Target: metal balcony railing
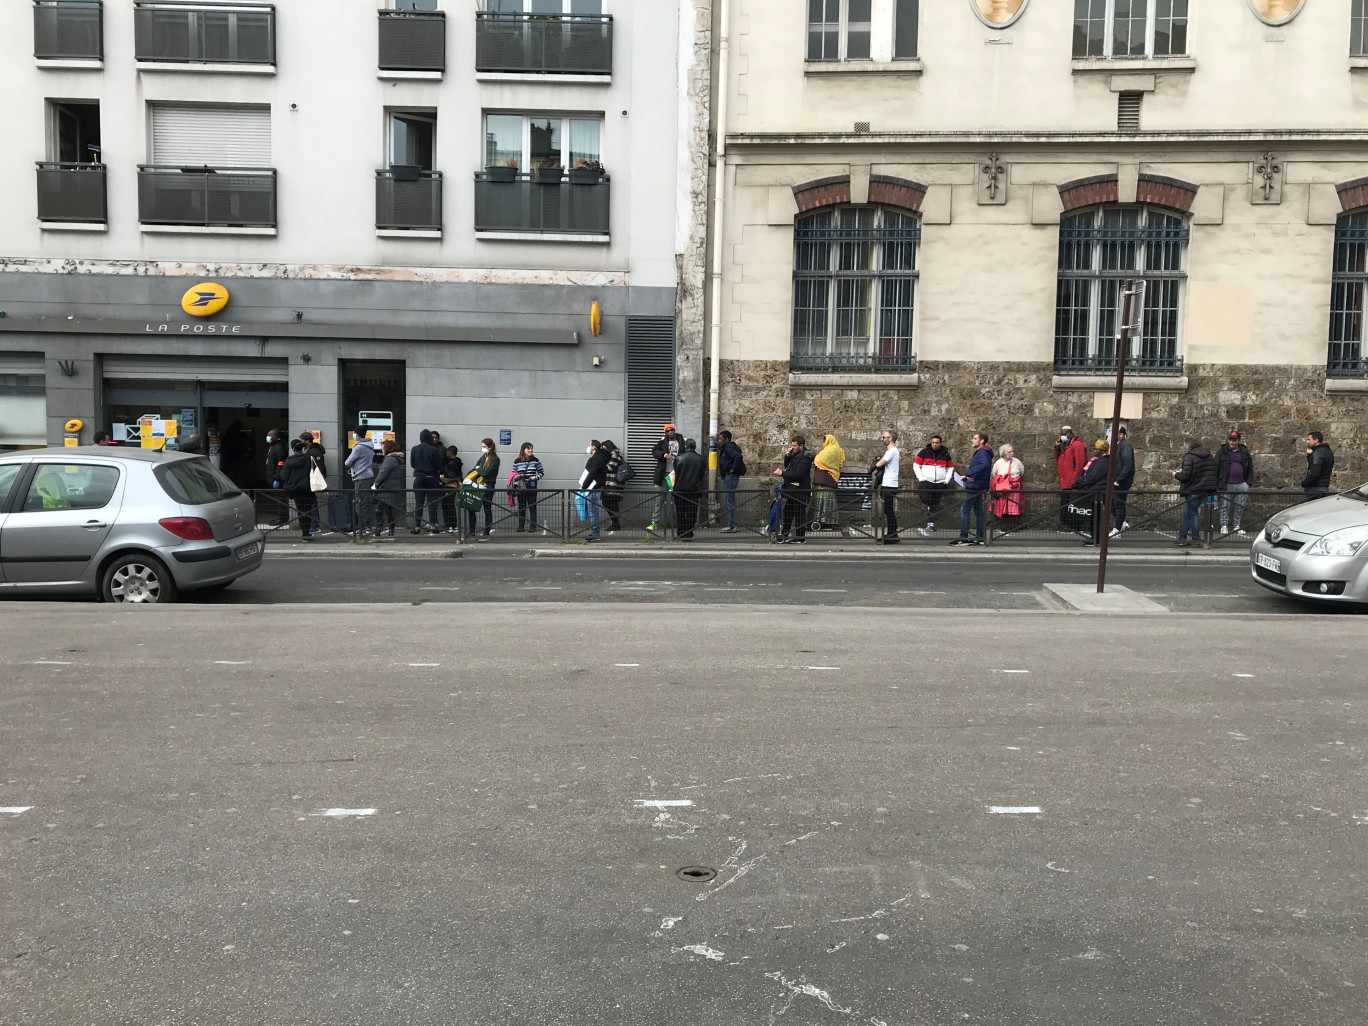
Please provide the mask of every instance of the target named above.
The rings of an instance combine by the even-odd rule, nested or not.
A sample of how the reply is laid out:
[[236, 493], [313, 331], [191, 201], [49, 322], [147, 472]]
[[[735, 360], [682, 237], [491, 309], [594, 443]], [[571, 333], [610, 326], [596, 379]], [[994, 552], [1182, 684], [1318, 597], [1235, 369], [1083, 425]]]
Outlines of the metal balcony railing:
[[37, 162], [37, 210], [39, 220], [50, 222], [81, 223], [104, 223], [107, 219], [107, 197], [105, 165], [88, 163]]
[[444, 72], [446, 63], [446, 31], [445, 14], [440, 11], [416, 11], [380, 10], [379, 15], [379, 43], [378, 64], [379, 70]]
[[1368, 359], [1361, 356], [1342, 356], [1333, 357], [1327, 361], [1327, 377], [1334, 378], [1363, 378], [1368, 377]]
[[612, 71], [613, 20], [611, 16], [557, 16], [476, 12], [476, 72], [560, 75], [609, 75]]
[[139, 165], [139, 219], [143, 224], [209, 227], [276, 227], [276, 169], [243, 168], [178, 167]]
[[34, 55], [37, 59], [60, 60], [99, 60], [103, 59], [102, 12], [102, 0], [34, 0]]
[[475, 230], [480, 231], [609, 235], [610, 179], [605, 175], [593, 184], [549, 184], [536, 180], [534, 175], [516, 174], [511, 181], [492, 181], [488, 173], [476, 173], [475, 178]]
[[443, 177], [441, 172], [393, 167], [376, 171], [376, 228], [383, 230], [441, 230], [443, 222], [442, 213], [442, 197]]
[[135, 59], [140, 62], [159, 63], [206, 63], [275, 65], [275, 5], [256, 3], [199, 3], [193, 4], [140, 2], [134, 4]]
[[[1079, 357], [1056, 355], [1054, 362], [1054, 374], [1062, 376], [1116, 375], [1118, 368], [1118, 361], [1116, 355]], [[1182, 377], [1184, 362], [1181, 356], [1155, 355], [1132, 355], [1127, 358], [1126, 371], [1127, 375], [1137, 375], [1161, 377]]]
[[904, 347], [899, 346], [882, 353], [847, 354], [835, 353], [818, 353], [790, 354], [790, 370], [794, 372], [815, 373], [914, 373], [917, 368], [916, 356], [910, 352], [897, 351]]

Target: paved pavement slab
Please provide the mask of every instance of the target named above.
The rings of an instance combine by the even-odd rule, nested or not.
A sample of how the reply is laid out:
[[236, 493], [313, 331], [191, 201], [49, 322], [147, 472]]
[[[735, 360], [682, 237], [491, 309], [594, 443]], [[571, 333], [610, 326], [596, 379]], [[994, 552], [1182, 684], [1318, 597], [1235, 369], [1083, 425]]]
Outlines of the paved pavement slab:
[[1122, 585], [1112, 584], [1099, 594], [1095, 584], [1057, 583], [1045, 583], [1044, 588], [1071, 609], [1082, 612], [1127, 615], [1140, 614], [1169, 613], [1166, 607]]

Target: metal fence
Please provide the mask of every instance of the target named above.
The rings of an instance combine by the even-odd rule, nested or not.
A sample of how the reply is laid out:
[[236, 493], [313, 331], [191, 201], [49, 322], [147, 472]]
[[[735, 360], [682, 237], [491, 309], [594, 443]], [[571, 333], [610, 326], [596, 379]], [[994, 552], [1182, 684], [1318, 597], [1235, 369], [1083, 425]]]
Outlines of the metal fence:
[[99, 60], [103, 58], [102, 31], [102, 3], [98, 0], [35, 0], [33, 13], [34, 21], [34, 55], [36, 59], [61, 60]]
[[536, 15], [476, 12], [476, 71], [490, 73], [608, 75], [612, 70], [613, 21], [611, 16]]
[[56, 162], [38, 162], [37, 167], [37, 217], [45, 222], [104, 223], [107, 218], [106, 172], [104, 164]]
[[391, 168], [376, 171], [376, 228], [382, 230], [429, 230], [440, 231], [442, 227], [442, 197], [443, 177], [441, 172]]
[[145, 224], [163, 224], [214, 227], [276, 227], [276, 171], [272, 169], [250, 168], [187, 168], [163, 166], [140, 165], [138, 173], [139, 201], [139, 221]]
[[379, 10], [378, 68], [382, 70], [439, 72], [445, 71], [446, 45], [446, 21], [444, 11]]
[[135, 58], [141, 62], [260, 64], [275, 64], [275, 10], [273, 5], [247, 2], [229, 4], [213, 2], [198, 4], [141, 2], [134, 4]]
[[501, 175], [500, 169], [475, 174], [475, 230], [483, 231], [530, 232], [599, 235], [609, 235], [610, 178], [604, 176], [591, 183], [565, 182], [557, 171], [554, 181], [547, 181], [542, 173]]
[[[708, 491], [688, 495], [647, 488], [597, 494], [592, 500], [572, 489], [490, 490], [477, 511], [461, 509], [455, 488], [355, 494], [351, 489], [322, 492], [299, 501], [276, 489], [253, 492], [259, 528], [285, 536], [308, 534], [402, 540], [425, 535], [450, 535], [460, 540], [582, 542], [594, 535], [617, 542], [713, 542], [742, 545], [757, 542], [882, 543], [888, 534], [883, 495], [869, 492], [867, 474], [842, 476], [843, 488], [787, 494], [774, 486]], [[981, 494], [985, 546], [1077, 545], [1092, 538], [1099, 501], [1086, 493], [1053, 490]], [[1277, 512], [1303, 501], [1299, 491], [1253, 491], [1207, 498], [1198, 505], [1198, 545], [1233, 548], [1251, 541]], [[1176, 545], [1188, 500], [1174, 491], [1146, 491], [1119, 493], [1115, 500], [1114, 551]], [[924, 490], [909, 488], [893, 497], [900, 542], [931, 546], [959, 539], [966, 493], [958, 489]], [[978, 537], [978, 522], [971, 505], [970, 540]]]

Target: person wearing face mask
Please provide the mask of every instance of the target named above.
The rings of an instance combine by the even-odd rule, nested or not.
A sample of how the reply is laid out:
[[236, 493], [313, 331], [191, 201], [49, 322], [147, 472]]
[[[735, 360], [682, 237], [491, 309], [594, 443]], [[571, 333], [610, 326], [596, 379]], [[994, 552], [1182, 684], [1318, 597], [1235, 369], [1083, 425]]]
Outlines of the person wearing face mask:
[[[492, 522], [493, 490], [497, 481], [500, 462], [492, 438], [484, 438], [481, 447], [481, 456], [466, 479], [483, 489], [484, 530], [478, 540], [483, 541], [488, 540], [492, 532]], [[476, 510], [467, 510], [469, 534], [475, 535], [477, 523]]]
[[1078, 527], [1073, 516], [1069, 511], [1072, 500], [1072, 493], [1087, 461], [1086, 447], [1082, 439], [1074, 435], [1071, 426], [1066, 425], [1061, 428], [1060, 440], [1053, 447], [1060, 487], [1059, 508], [1059, 533], [1075, 533]]
[[607, 478], [607, 454], [603, 451], [599, 440], [592, 440], [586, 448], [587, 460], [579, 481], [579, 487], [584, 494], [590, 529], [590, 534], [587, 541], [592, 542], [600, 540], [600, 503], [602, 490]]

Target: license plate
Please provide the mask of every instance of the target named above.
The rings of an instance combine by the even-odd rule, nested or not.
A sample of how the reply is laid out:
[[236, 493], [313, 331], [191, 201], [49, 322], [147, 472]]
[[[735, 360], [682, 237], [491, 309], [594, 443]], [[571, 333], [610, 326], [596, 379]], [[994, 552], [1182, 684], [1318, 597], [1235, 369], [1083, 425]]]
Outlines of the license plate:
[[1280, 560], [1261, 553], [1255, 553], [1255, 560], [1256, 565], [1276, 573], [1282, 573], [1281, 564]]
[[235, 555], [237, 560], [242, 560], [256, 555], [260, 549], [259, 543], [254, 542], [236, 549]]

